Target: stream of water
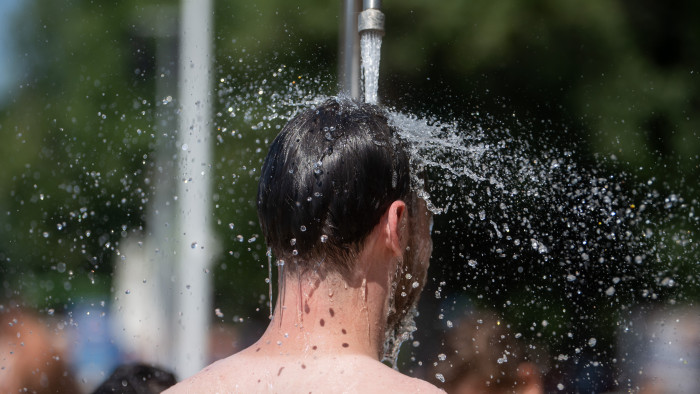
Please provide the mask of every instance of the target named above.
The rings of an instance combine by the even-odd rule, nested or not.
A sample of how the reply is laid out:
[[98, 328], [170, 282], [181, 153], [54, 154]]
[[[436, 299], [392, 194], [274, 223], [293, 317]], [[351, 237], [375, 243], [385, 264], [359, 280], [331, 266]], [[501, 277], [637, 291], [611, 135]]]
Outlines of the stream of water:
[[364, 84], [364, 102], [375, 104], [378, 102], [378, 85], [379, 69], [381, 50], [382, 37], [379, 32], [372, 30], [366, 30], [361, 35], [361, 67]]

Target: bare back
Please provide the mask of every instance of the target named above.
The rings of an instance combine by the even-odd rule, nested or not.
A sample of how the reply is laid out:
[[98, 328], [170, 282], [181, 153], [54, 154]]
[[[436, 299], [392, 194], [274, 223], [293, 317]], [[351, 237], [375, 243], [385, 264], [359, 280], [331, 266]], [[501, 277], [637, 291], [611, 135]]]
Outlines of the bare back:
[[255, 345], [239, 353], [214, 363], [197, 374], [172, 388], [168, 393], [370, 393], [374, 392], [431, 393], [442, 392], [427, 382], [405, 376], [368, 356], [351, 354], [347, 355], [315, 355], [312, 348], [306, 357], [278, 355], [270, 356], [256, 353]]

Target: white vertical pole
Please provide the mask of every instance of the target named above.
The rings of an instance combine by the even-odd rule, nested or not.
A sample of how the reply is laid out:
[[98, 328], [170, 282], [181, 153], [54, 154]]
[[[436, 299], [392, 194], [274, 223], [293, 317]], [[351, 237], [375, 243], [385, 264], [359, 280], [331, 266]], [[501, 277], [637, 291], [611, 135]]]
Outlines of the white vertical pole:
[[178, 142], [179, 155], [178, 188], [176, 267], [174, 296], [176, 300], [174, 310], [176, 322], [174, 326], [175, 371], [180, 379], [191, 376], [205, 366], [208, 361], [208, 341], [211, 310], [211, 283], [208, 271], [214, 247], [214, 241], [210, 230], [211, 206], [211, 121], [212, 4], [212, 0], [183, 0], [181, 11], [179, 89], [180, 120]]

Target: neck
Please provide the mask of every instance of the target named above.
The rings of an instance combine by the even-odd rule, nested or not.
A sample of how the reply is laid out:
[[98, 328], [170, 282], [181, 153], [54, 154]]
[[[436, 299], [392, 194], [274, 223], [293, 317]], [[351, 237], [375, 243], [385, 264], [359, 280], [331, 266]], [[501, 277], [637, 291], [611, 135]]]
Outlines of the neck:
[[330, 274], [322, 278], [316, 273], [301, 275], [294, 273], [285, 275], [279, 293], [273, 318], [268, 328], [256, 345], [270, 355], [306, 355], [343, 354], [364, 355], [378, 359], [382, 349], [385, 335], [387, 310], [387, 297], [390, 286], [387, 275], [376, 275], [369, 270], [364, 275], [358, 275], [356, 279], [348, 280], [337, 274]]

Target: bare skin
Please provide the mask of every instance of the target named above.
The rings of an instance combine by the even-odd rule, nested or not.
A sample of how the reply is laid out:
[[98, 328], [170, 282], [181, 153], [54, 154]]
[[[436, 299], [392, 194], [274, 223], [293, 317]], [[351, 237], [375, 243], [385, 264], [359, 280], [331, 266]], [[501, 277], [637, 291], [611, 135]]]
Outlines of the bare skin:
[[272, 321], [261, 338], [247, 349], [211, 365], [192, 377], [171, 388], [167, 393], [217, 393], [240, 392], [301, 393], [332, 392], [362, 393], [383, 392], [422, 393], [443, 392], [429, 383], [403, 375], [381, 363], [379, 359], [382, 350], [387, 323], [389, 293], [394, 272], [406, 249], [408, 220], [405, 203], [395, 200], [370, 235], [358, 259], [354, 276], [348, 280], [335, 273], [322, 278], [316, 274], [299, 275], [287, 275]]

